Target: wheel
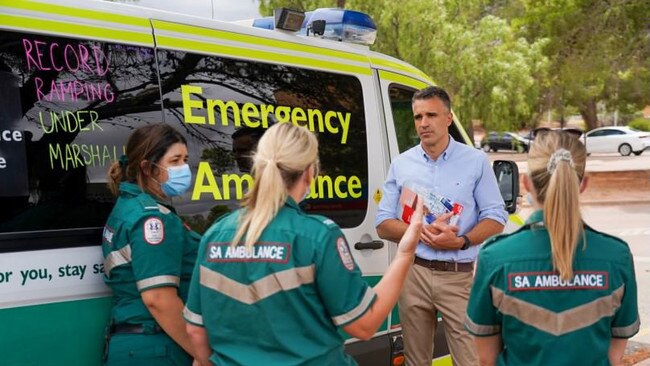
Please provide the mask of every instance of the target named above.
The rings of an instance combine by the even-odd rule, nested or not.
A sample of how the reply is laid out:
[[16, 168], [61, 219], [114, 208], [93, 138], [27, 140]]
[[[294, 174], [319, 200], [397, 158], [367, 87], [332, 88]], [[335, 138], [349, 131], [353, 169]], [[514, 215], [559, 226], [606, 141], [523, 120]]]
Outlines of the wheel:
[[489, 144], [485, 144], [482, 146], [482, 150], [487, 153], [488, 152], [492, 149], [490, 148]]
[[642, 154], [643, 152], [643, 150], [641, 150], [639, 151], [632, 152], [637, 156], [638, 156]]
[[632, 149], [630, 145], [626, 143], [622, 144], [621, 144], [618, 149], [619, 153], [623, 156], [628, 156], [632, 153]]

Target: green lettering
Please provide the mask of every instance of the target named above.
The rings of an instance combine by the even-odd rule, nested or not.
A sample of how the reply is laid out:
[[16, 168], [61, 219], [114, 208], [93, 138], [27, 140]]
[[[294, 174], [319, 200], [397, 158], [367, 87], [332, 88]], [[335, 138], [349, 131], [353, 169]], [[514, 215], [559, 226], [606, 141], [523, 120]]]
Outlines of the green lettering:
[[348, 135], [350, 120], [351, 115], [350, 113], [346, 113], [344, 114], [340, 112], [337, 112], [338, 118], [340, 122], [342, 127], [343, 133], [341, 141], [342, 144], [346, 144]]
[[[218, 186], [212, 171], [208, 162], [200, 162], [198, 168], [191, 200], [195, 201], [200, 199], [201, 194], [206, 193], [212, 193], [214, 200], [223, 200]], [[207, 180], [207, 183], [204, 181]]]
[[234, 181], [235, 187], [235, 198], [238, 200], [242, 199], [244, 195], [243, 182], [246, 181], [248, 190], [252, 186], [253, 180], [252, 176], [248, 174], [244, 174], [241, 176], [234, 174], [223, 174], [222, 177], [222, 185], [224, 189], [224, 199], [229, 201], [230, 197], [230, 183]]
[[57, 144], [55, 144], [55, 148], [53, 148], [52, 144], [48, 144], [49, 152], [51, 169], [54, 169], [54, 160], [59, 160], [62, 169], [64, 167], [62, 157], [62, 151], [60, 146], [57, 142]]
[[[242, 119], [245, 125], [252, 128], [260, 127], [260, 123], [259, 119], [260, 113], [256, 105], [252, 103], [248, 102], [242, 106]], [[255, 118], [254, 122], [249, 118]]]
[[317, 119], [318, 127], [318, 131], [320, 132], [324, 132], [323, 121], [323, 117], [321, 111], [317, 109], [308, 109], [308, 113], [309, 129], [312, 131], [316, 131], [315, 126], [316, 121]]
[[221, 116], [222, 126], [228, 126], [228, 116], [227, 109], [230, 107], [232, 110], [234, 125], [238, 127], [240, 126], [240, 111], [238, 105], [233, 101], [228, 101], [225, 103], [221, 100], [216, 99], [214, 100], [208, 100], [207, 104], [209, 124], [213, 125], [215, 124], [214, 109], [215, 105], [219, 107], [219, 112]]
[[181, 85], [181, 91], [183, 110], [184, 118], [184, 122], [190, 124], [205, 124], [205, 118], [201, 116], [196, 116], [192, 115], [192, 108], [203, 109], [203, 102], [200, 100], [191, 100], [190, 98], [191, 94], [195, 94], [202, 95], [202, 88], [197, 86]]
[[303, 127], [307, 127], [307, 125], [302, 123], [307, 121], [306, 115], [304, 110], [301, 108], [297, 107], [292, 110], [292, 118], [293, 124], [299, 126]]
[[360, 198], [362, 195], [362, 185], [360, 179], [356, 176], [351, 176], [348, 180], [348, 191], [350, 195], [350, 197], [355, 198]]

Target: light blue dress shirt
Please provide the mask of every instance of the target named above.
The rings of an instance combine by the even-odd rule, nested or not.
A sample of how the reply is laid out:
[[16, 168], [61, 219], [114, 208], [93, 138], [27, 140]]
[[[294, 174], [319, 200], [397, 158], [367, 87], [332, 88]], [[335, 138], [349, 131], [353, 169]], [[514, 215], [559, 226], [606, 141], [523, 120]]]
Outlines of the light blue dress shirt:
[[[464, 206], [457, 223], [460, 235], [467, 233], [481, 220], [491, 219], [505, 225], [508, 217], [492, 167], [485, 153], [472, 147], [457, 142], [450, 136], [449, 145], [437, 160], [432, 160], [419, 144], [401, 154], [392, 162], [383, 188], [383, 192], [375, 222], [376, 226], [388, 219], [399, 219], [399, 200], [403, 186], [414, 187], [423, 187]], [[420, 241], [416, 250], [416, 256], [424, 259], [454, 262], [471, 262], [475, 260], [480, 246], [475, 245], [466, 250], [434, 250]]]

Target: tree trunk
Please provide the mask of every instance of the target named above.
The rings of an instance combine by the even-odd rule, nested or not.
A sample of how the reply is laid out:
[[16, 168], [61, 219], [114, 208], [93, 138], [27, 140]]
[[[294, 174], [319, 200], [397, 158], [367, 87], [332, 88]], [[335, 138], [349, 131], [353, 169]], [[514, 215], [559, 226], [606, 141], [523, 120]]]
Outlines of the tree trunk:
[[586, 130], [589, 131], [598, 127], [598, 123], [597, 108], [596, 102], [594, 99], [590, 99], [580, 107], [580, 113], [585, 123]]
[[345, 6], [345, 0], [337, 0], [337, 7], [340, 8], [344, 8]]

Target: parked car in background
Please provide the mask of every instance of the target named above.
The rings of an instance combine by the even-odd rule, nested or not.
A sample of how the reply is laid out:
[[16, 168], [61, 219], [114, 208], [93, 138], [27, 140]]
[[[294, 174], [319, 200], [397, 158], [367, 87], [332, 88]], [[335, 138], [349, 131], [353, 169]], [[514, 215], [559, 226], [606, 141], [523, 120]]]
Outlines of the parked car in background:
[[483, 151], [487, 152], [492, 151], [496, 152], [499, 150], [510, 150], [520, 152], [520, 153], [527, 152], [531, 141], [527, 138], [512, 132], [490, 132], [481, 142], [480, 146]]
[[645, 149], [650, 149], [650, 133], [636, 130], [628, 127], [612, 126], [597, 128], [586, 133], [583, 140], [585, 142], [588, 153], [612, 153], [617, 152], [626, 157], [632, 153], [636, 155], [641, 155]]

